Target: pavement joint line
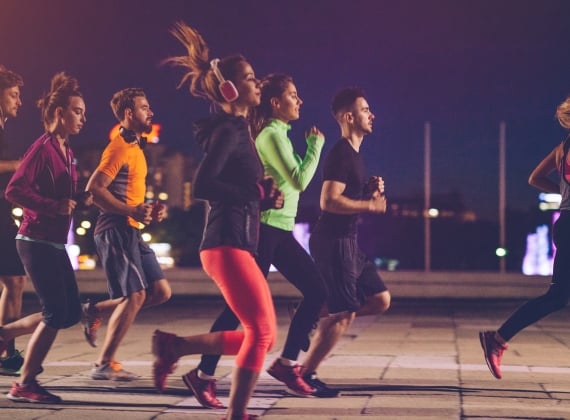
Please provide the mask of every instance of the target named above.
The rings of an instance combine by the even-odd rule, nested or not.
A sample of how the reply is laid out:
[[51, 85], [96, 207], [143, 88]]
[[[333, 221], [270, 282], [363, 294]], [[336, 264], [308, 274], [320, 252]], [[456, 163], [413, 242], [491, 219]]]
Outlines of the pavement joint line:
[[[480, 371], [485, 371], [489, 369], [486, 364], [433, 363], [433, 357], [424, 358], [418, 357], [408, 362], [401, 362], [395, 361], [389, 365], [389, 369], [410, 369], [443, 370]], [[527, 365], [502, 365], [502, 371], [509, 372], [546, 373], [565, 375], [570, 375], [570, 367], [535, 366]], [[327, 361], [327, 366], [346, 367], [354, 367], [354, 362], [353, 357], [348, 358], [339, 356], [332, 355]], [[58, 367], [91, 367], [94, 363], [78, 361], [67, 361], [46, 362], [43, 366]], [[147, 367], [152, 365], [152, 361], [140, 360], [120, 361], [124, 366], [139, 367]], [[361, 365], [371, 366], [367, 359], [373, 363], [374, 359], [392, 357], [388, 355], [379, 355], [369, 356], [361, 355], [357, 357]], [[200, 360], [186, 360], [178, 363], [178, 366], [194, 366]], [[227, 360], [224, 362], [220, 362], [219, 366], [233, 367], [233, 360]], [[266, 375], [265, 368], [261, 375]], [[271, 363], [266, 363], [267, 369]]]

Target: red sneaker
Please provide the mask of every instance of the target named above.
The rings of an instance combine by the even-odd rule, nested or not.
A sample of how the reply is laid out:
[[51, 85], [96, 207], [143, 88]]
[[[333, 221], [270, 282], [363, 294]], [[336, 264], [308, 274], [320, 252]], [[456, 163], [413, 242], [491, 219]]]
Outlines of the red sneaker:
[[163, 332], [159, 330], [155, 330], [152, 340], [152, 353], [154, 354], [155, 358], [153, 365], [153, 374], [155, 387], [161, 392], [164, 390], [167, 376], [173, 372], [179, 357], [173, 351], [175, 342], [178, 337], [174, 334]]
[[12, 387], [7, 395], [7, 398], [13, 401], [22, 402], [38, 403], [53, 404], [57, 404], [63, 402], [60, 397], [50, 393], [37, 382], [34, 381], [28, 384], [23, 384], [13, 383]]
[[288, 366], [284, 365], [277, 359], [267, 371], [270, 375], [287, 386], [287, 391], [294, 395], [302, 397], [310, 397], [315, 390], [305, 382], [301, 375], [301, 365]]
[[223, 406], [222, 402], [217, 399], [216, 394], [217, 389], [215, 380], [207, 380], [199, 378], [198, 374], [198, 370], [197, 368], [190, 371], [186, 374], [182, 376], [183, 381], [188, 388], [192, 391], [195, 397], [201, 405], [207, 408], [219, 409], [224, 407]]
[[502, 378], [501, 367], [501, 362], [504, 351], [508, 349], [508, 346], [497, 341], [495, 337], [495, 331], [484, 331], [479, 333], [480, 342], [484, 352], [484, 356], [489, 369], [495, 378], [500, 379]]

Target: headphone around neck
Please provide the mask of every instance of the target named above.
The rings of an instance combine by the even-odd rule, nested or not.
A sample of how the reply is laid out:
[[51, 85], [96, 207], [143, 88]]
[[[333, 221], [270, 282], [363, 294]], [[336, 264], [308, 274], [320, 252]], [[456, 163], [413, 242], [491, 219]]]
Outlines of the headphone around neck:
[[132, 130], [127, 129], [122, 126], [119, 128], [119, 132], [124, 141], [130, 144], [133, 143], [138, 142], [139, 146], [143, 150], [147, 143], [147, 138], [143, 136], [142, 136], [138, 140], [136, 133]]
[[238, 91], [234, 84], [230, 81], [225, 79], [219, 69], [218, 64], [220, 60], [216, 58], [210, 61], [210, 66], [215, 76], [219, 83], [218, 87], [221, 95], [228, 103], [236, 100], [239, 96]]

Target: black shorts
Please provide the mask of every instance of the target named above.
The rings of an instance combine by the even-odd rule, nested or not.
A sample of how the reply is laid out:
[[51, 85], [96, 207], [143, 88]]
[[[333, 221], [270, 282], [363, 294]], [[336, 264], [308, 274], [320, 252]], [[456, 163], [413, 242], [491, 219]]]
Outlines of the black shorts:
[[22, 264], [16, 248], [16, 242], [15, 237], [17, 233], [17, 229], [16, 225], [12, 223], [10, 224], [3, 221], [0, 224], [0, 276], [21, 276], [25, 275], [25, 270]]
[[359, 248], [355, 237], [333, 237], [325, 234], [314, 232], [309, 243], [311, 253], [320, 272], [328, 287], [328, 309], [330, 314], [345, 312], [356, 312], [364, 303], [366, 298], [388, 290], [380, 276], [376, 267], [364, 254]]

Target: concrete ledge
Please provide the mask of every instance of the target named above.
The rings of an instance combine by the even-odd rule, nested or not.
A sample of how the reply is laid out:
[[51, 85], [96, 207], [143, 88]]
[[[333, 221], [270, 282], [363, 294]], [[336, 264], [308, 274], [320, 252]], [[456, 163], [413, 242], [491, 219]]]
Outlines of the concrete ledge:
[[[381, 275], [390, 289], [393, 298], [450, 298], [473, 299], [525, 299], [536, 296], [542, 293], [549, 287], [550, 277], [538, 276], [525, 276], [519, 273], [477, 272], [449, 272], [437, 271], [433, 272], [413, 271], [380, 271]], [[164, 271], [171, 284], [175, 296], [220, 296], [220, 293], [213, 281], [199, 268], [172, 268]], [[77, 271], [76, 276], [81, 294], [107, 294], [107, 288], [105, 275], [101, 269], [87, 271]], [[297, 290], [278, 273], [269, 273], [269, 284], [274, 296], [280, 298], [296, 298], [300, 296]], [[33, 292], [33, 286], [28, 281], [26, 291]]]

